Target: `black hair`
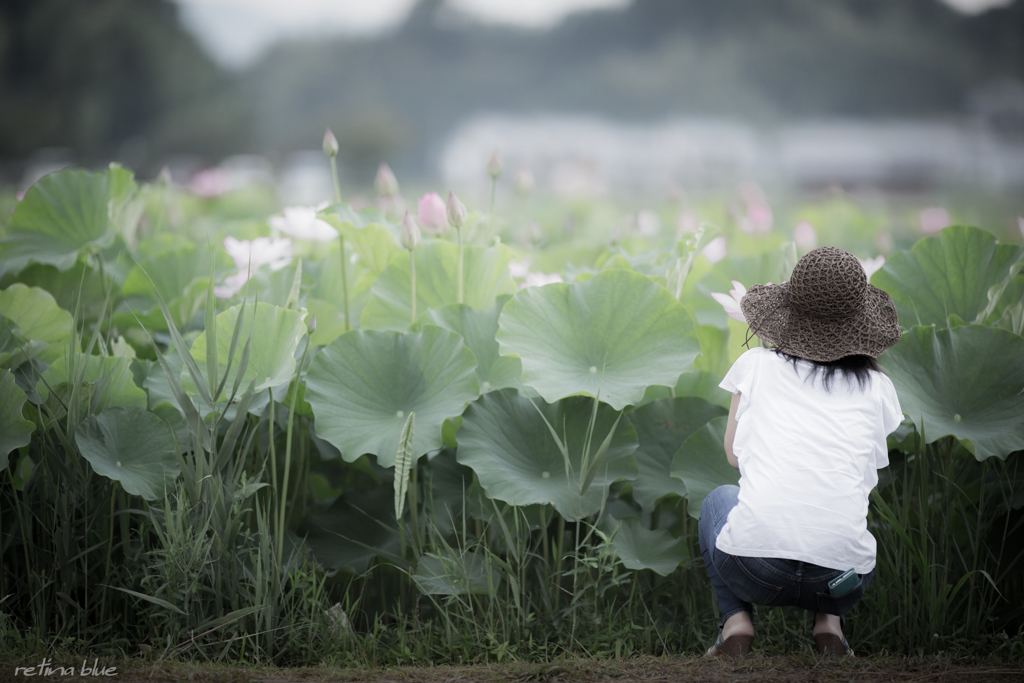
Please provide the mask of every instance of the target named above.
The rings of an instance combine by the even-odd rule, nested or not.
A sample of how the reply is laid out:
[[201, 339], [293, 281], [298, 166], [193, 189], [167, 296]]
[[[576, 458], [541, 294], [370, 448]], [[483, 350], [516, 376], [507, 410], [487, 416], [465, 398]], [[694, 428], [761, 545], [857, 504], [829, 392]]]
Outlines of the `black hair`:
[[837, 373], [851, 381], [855, 379], [861, 391], [868, 385], [872, 371], [883, 372], [876, 359], [868, 355], [849, 355], [836, 360], [827, 362], [810, 360], [791, 355], [777, 349], [771, 349], [778, 355], [793, 363], [795, 371], [797, 367], [797, 361], [803, 360], [811, 363], [811, 369], [805, 381], [813, 382], [820, 373], [822, 381], [822, 385], [827, 392], [831, 391], [832, 384]]

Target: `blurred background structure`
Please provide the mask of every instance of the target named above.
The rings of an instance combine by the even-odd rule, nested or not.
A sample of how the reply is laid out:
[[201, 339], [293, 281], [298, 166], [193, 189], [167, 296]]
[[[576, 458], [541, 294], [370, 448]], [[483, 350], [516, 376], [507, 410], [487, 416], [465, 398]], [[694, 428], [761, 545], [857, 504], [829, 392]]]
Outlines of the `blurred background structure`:
[[572, 195], [636, 190], [661, 193], [730, 185], [749, 179], [802, 191], [833, 187], [915, 193], [953, 186], [1003, 193], [1024, 189], [1024, 3], [1010, 0], [583, 0], [178, 0], [4, 0], [0, 13], [0, 181], [24, 186], [48, 171], [70, 164], [99, 166], [116, 159], [147, 179], [167, 167], [175, 180], [212, 194], [248, 181], [275, 183], [283, 203], [316, 202], [330, 195], [329, 170], [318, 144], [328, 125], [338, 137], [344, 186], [351, 193], [370, 187], [377, 164], [386, 160], [401, 178], [461, 187], [485, 186], [484, 162], [493, 149], [501, 149], [510, 180], [518, 168], [529, 169], [538, 189]]

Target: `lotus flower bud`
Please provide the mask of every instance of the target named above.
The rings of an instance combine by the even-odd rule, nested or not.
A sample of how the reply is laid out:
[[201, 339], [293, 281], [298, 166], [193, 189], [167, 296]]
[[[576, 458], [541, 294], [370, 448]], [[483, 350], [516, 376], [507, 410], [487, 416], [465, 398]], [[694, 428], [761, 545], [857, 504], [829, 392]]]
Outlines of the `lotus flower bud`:
[[330, 158], [334, 158], [337, 154], [339, 150], [339, 145], [335, 136], [328, 126], [325, 132], [322, 145], [324, 153]]
[[464, 205], [457, 198], [450, 190], [446, 206], [448, 222], [454, 227], [458, 229], [462, 227], [467, 217], [467, 211]]
[[502, 174], [502, 165], [498, 150], [495, 148], [486, 165], [486, 169], [491, 178], [495, 180]]
[[404, 248], [410, 251], [414, 250], [420, 244], [420, 230], [415, 221], [406, 210], [402, 223], [400, 238], [401, 243]]
[[422, 196], [418, 201], [418, 211], [417, 220], [425, 231], [433, 235], [443, 235], [449, 228], [446, 216], [446, 206], [444, 202], [436, 192], [431, 192]]
[[530, 170], [524, 167], [518, 171], [515, 180], [515, 187], [517, 194], [524, 197], [530, 194], [534, 187], [535, 182], [534, 177]]
[[387, 164], [383, 163], [379, 166], [375, 180], [375, 188], [378, 194], [383, 197], [390, 197], [395, 195], [399, 192], [399, 187], [397, 179], [392, 171]]
[[311, 317], [307, 326], [308, 333], [311, 335], [315, 332], [317, 325], [316, 316], [314, 313]]

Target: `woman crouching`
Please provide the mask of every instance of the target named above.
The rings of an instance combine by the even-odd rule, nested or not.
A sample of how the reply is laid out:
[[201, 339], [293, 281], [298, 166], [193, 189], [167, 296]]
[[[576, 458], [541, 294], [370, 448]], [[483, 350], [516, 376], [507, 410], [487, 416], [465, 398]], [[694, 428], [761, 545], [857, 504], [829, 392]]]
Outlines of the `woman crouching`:
[[876, 541], [867, 528], [868, 496], [878, 481], [877, 470], [888, 465], [886, 438], [904, 419], [893, 384], [876, 363], [877, 356], [901, 339], [895, 307], [887, 293], [869, 285], [860, 263], [852, 254], [829, 246], [810, 251], [797, 264], [788, 283], [752, 286], [740, 303], [751, 331], [774, 348], [750, 348], [735, 363], [719, 386], [733, 393], [724, 446], [730, 464], [740, 470], [739, 486], [721, 486], [703, 501], [699, 526], [699, 543], [722, 613], [721, 632], [708, 655], [744, 655], [753, 643], [752, 605], [799, 606], [814, 613], [813, 639], [819, 654], [853, 655], [843, 634], [844, 616], [863, 596], [875, 573]]

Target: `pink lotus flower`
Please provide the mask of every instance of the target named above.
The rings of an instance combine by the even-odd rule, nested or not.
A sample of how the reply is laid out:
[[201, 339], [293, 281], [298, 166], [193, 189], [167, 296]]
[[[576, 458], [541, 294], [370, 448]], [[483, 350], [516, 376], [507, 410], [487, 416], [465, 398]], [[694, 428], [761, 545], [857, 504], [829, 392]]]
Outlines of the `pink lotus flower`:
[[457, 229], [461, 228], [468, 216], [466, 208], [458, 198], [450, 190], [446, 206], [448, 222]]
[[501, 174], [503, 169], [499, 151], [495, 149], [488, 160], [486, 166], [487, 174], [495, 181]]
[[528, 287], [541, 286], [554, 283], [559, 283], [563, 282], [563, 278], [557, 273], [553, 273], [549, 274], [536, 272], [530, 272], [526, 274], [525, 281], [520, 284], [520, 289], [524, 289]]
[[189, 183], [189, 187], [193, 194], [203, 198], [212, 198], [220, 196], [224, 194], [231, 189], [228, 177], [221, 168], [211, 168], [200, 171], [193, 175]]
[[436, 192], [429, 192], [418, 199], [418, 212], [417, 221], [422, 229], [429, 234], [439, 236], [443, 235], [447, 232], [449, 227], [446, 214], [446, 204]]
[[885, 257], [881, 255], [873, 259], [859, 260], [865, 272], [867, 279], [870, 280], [871, 276], [883, 266], [885, 262]]
[[240, 271], [253, 270], [268, 264], [273, 272], [289, 265], [293, 258], [291, 240], [287, 238], [279, 239], [273, 239], [266, 237], [258, 237], [251, 241], [247, 240], [238, 240], [231, 236], [226, 236], [223, 242], [225, 250], [233, 260]]
[[249, 279], [246, 271], [243, 270], [230, 276], [226, 277], [223, 285], [215, 285], [214, 290], [215, 296], [222, 299], [232, 299], [241, 291]]
[[734, 319], [744, 323], [747, 322], [741, 310], [740, 303], [747, 291], [743, 284], [738, 281], [733, 280], [732, 282], [734, 289], [730, 290], [728, 295], [712, 291], [711, 295], [718, 303], [722, 305], [726, 313]]
[[317, 217], [318, 211], [326, 207], [326, 203], [313, 207], [286, 207], [281, 216], [273, 216], [267, 220], [272, 229], [298, 239], [320, 242], [329, 242], [338, 237], [338, 232], [330, 224]]
[[710, 241], [703, 249], [700, 253], [707, 260], [709, 264], [714, 264], [723, 259], [727, 254], [727, 249], [726, 238], [723, 236], [718, 236]]
[[808, 251], [813, 250], [817, 245], [818, 237], [815, 229], [812, 224], [806, 221], [802, 221], [795, 226], [793, 234], [794, 241], [801, 250]]
[[410, 251], [414, 250], [419, 244], [421, 240], [420, 231], [415, 219], [414, 220], [406, 210], [403, 218], [400, 233], [400, 241], [403, 247]]
[[378, 194], [382, 197], [390, 197], [397, 194], [399, 190], [398, 180], [388, 165], [382, 162], [378, 169], [375, 180], [375, 188]]
[[919, 220], [921, 231], [927, 234], [935, 234], [951, 224], [951, 220], [949, 212], [945, 208], [939, 207], [931, 207], [920, 211]]

